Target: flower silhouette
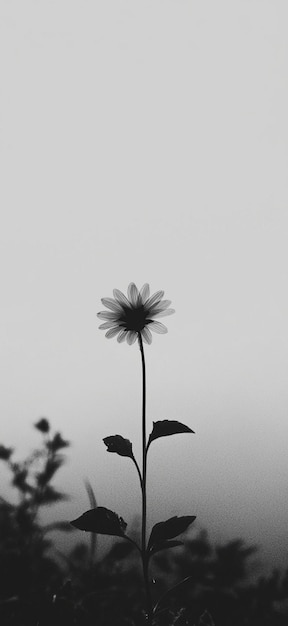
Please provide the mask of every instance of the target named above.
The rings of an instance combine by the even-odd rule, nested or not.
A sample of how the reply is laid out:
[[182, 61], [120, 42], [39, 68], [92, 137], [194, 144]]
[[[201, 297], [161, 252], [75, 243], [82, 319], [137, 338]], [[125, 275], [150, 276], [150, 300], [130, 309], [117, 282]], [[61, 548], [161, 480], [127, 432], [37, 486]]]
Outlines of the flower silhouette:
[[101, 329], [108, 329], [105, 336], [108, 338], [117, 337], [118, 342], [122, 343], [126, 339], [129, 345], [134, 343], [140, 333], [145, 343], [151, 344], [152, 340], [152, 336], [150, 329], [158, 333], [167, 333], [167, 328], [162, 323], [152, 319], [169, 315], [174, 313], [174, 309], [169, 309], [171, 301], [162, 299], [165, 291], [158, 291], [150, 297], [150, 291], [149, 286], [146, 282], [140, 290], [140, 292], [134, 283], [130, 283], [127, 292], [127, 298], [122, 292], [117, 289], [113, 290], [114, 298], [105, 298], [101, 299], [102, 304], [110, 310], [97, 313], [97, 317], [106, 321], [98, 327]]

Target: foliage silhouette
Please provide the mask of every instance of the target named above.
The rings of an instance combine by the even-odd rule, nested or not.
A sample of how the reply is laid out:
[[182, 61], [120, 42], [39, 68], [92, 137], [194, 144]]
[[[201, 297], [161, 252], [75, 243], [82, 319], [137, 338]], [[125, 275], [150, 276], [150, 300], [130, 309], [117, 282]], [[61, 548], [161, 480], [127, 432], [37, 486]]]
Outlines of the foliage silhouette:
[[36, 450], [23, 461], [15, 461], [13, 449], [0, 445], [0, 458], [7, 466], [12, 476], [11, 483], [18, 493], [18, 504], [12, 504], [2, 497], [0, 511], [0, 597], [16, 594], [23, 594], [44, 586], [54, 580], [59, 578], [59, 572], [55, 562], [48, 556], [48, 551], [52, 544], [47, 535], [52, 530], [70, 532], [71, 528], [68, 523], [62, 522], [41, 526], [39, 522], [39, 514], [42, 507], [53, 505], [57, 502], [65, 500], [67, 496], [54, 488], [51, 482], [55, 474], [64, 463], [65, 457], [59, 452], [70, 444], [61, 437], [60, 433], [50, 434], [50, 425], [47, 419], [43, 418], [36, 423], [35, 428], [42, 434], [42, 446]]
[[[15, 475], [24, 470], [21, 480], [16, 480], [18, 503], [13, 505], [3, 498], [0, 499], [0, 620], [1, 626], [106, 626], [144, 626], [142, 574], [134, 545], [117, 538], [105, 555], [91, 553], [91, 544], [77, 543], [61, 562], [53, 557], [53, 542], [49, 536], [50, 530], [67, 531], [73, 528], [64, 522], [40, 525], [39, 513], [44, 506], [54, 504], [34, 496], [37, 491], [50, 483], [65, 460], [63, 456], [54, 472], [47, 471], [48, 461], [60, 454], [60, 439], [56, 437], [57, 447], [48, 445], [49, 441], [56, 441], [49, 431], [38, 429], [42, 437], [42, 447], [34, 451], [24, 462], [15, 462], [14, 451], [2, 454], [2, 460], [10, 470], [15, 489]], [[155, 616], [156, 626], [232, 626], [288, 626], [288, 570], [283, 573], [277, 571], [253, 581], [249, 580], [250, 562], [256, 552], [256, 548], [239, 539], [227, 542], [223, 545], [212, 545], [206, 532], [191, 528], [180, 545], [171, 550], [155, 552], [153, 563], [154, 588], [159, 600]], [[85, 483], [91, 506], [96, 503], [92, 487]], [[135, 526], [130, 531], [131, 540], [138, 542], [139, 529]], [[180, 578], [185, 580], [183, 585], [176, 584]], [[90, 537], [97, 538], [94, 532]]]

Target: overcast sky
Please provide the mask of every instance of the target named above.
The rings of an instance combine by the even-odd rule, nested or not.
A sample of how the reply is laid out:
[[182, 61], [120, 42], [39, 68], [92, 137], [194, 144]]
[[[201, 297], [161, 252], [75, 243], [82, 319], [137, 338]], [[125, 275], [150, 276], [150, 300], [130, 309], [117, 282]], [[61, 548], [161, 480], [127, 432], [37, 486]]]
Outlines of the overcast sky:
[[0, 265], [1, 279], [1, 442], [25, 454], [40, 439], [30, 426], [43, 415], [73, 443], [58, 483], [71, 493], [72, 499], [58, 514], [73, 519], [88, 508], [83, 479], [89, 477], [99, 503], [129, 519], [139, 508], [137, 477], [129, 460], [107, 454], [101, 438], [118, 433], [132, 440], [136, 452], [140, 454], [141, 384], [139, 349], [106, 339], [96, 317], [103, 296], [111, 296], [114, 286], [124, 291], [132, 280], [139, 286], [149, 281], [152, 292], [163, 288], [177, 313], [167, 320], [168, 335], [156, 336], [146, 350], [148, 377], [148, 432], [153, 420], [169, 418], [186, 422], [197, 434], [158, 440], [151, 449], [149, 475], [151, 521], [158, 521], [174, 514], [196, 514], [199, 526], [207, 528], [212, 537], [245, 536], [249, 542], [263, 544], [265, 558], [286, 560], [287, 531], [288, 341], [287, 325], [288, 129], [288, 45], [287, 32], [288, 6], [286, 0], [206, 0], [92, 0], [0, 1], [1, 116], [0, 121], [1, 195]]

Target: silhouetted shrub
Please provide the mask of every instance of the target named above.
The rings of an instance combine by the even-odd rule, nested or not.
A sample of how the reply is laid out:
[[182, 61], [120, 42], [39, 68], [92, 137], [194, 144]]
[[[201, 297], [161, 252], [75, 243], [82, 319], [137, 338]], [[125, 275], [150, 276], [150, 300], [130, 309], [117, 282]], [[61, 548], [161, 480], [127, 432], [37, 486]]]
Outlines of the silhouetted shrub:
[[[49, 421], [43, 417], [35, 426], [42, 438], [42, 445], [23, 461], [16, 461], [14, 449], [0, 444], [0, 458], [7, 466], [11, 474], [11, 482], [18, 494], [18, 501], [15, 505], [0, 497], [0, 625], [6, 626], [146, 626], [143, 609], [144, 593], [141, 568], [133, 544], [117, 540], [106, 554], [100, 558], [96, 551], [97, 536], [92, 534], [90, 543], [77, 543], [63, 558], [63, 566], [53, 558], [53, 544], [49, 534], [50, 530], [67, 531], [73, 528], [64, 522], [41, 525], [38, 516], [42, 508], [68, 498], [50, 484], [65, 460], [62, 451], [69, 445], [58, 432], [51, 434]], [[288, 626], [288, 569], [283, 574], [277, 570], [253, 583], [249, 581], [250, 563], [257, 549], [238, 538], [220, 545], [212, 545], [205, 530], [189, 533], [182, 546], [154, 554], [152, 569], [154, 580], [154, 599], [158, 604], [156, 626]], [[91, 506], [96, 506], [96, 500], [90, 485], [85, 483]], [[139, 528], [130, 529], [130, 536], [136, 539]], [[176, 583], [182, 577], [185, 582]], [[167, 593], [172, 584], [173, 589]]]

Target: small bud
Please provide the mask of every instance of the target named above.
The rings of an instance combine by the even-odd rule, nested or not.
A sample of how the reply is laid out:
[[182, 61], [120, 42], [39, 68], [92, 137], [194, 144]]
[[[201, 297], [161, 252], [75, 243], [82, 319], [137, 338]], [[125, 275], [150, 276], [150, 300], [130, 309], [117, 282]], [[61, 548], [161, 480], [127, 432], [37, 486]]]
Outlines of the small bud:
[[1, 444], [0, 445], [0, 459], [6, 461], [8, 461], [9, 460], [11, 455], [13, 451], [13, 449], [12, 448], [8, 448]]
[[42, 418], [35, 424], [35, 428], [37, 429], [44, 434], [46, 434], [49, 432], [50, 428], [50, 426], [48, 421], [46, 418]]

